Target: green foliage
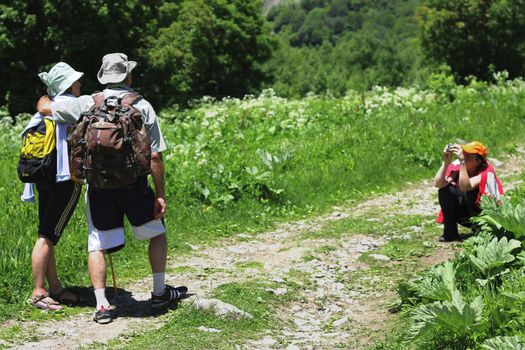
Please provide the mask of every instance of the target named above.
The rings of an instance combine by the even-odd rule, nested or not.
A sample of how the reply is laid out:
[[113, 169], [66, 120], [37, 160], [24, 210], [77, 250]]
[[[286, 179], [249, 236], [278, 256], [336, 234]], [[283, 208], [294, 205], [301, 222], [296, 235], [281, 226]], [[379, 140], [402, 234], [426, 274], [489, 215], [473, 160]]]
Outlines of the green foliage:
[[507, 264], [515, 260], [515, 256], [511, 253], [516, 249], [521, 247], [521, 243], [519, 241], [512, 239], [509, 241], [505, 236], [499, 240], [495, 238], [490, 242], [488, 244], [475, 247], [474, 254], [470, 254], [469, 257], [473, 264], [473, 266], [477, 268], [481, 274], [487, 278], [491, 278], [499, 275], [505, 271]]
[[466, 338], [469, 334], [482, 320], [483, 302], [480, 296], [474, 299], [471, 303], [466, 304], [458, 290], [452, 293], [452, 301], [436, 302], [429, 304], [424, 304], [414, 309], [411, 315], [413, 322], [409, 330], [409, 339], [429, 337], [436, 336], [436, 332], [443, 332], [460, 338]]
[[[203, 244], [240, 232], [251, 232], [270, 227], [273, 223], [324, 211], [339, 203], [359, 200], [370, 194], [397, 189], [405, 184], [405, 179], [412, 181], [432, 176], [439, 164], [444, 140], [462, 139], [481, 139], [496, 154], [505, 147], [505, 142], [517, 142], [525, 132], [525, 84], [518, 81], [479, 89], [469, 86], [450, 89], [455, 97], [453, 102], [439, 97], [436, 92], [412, 89], [394, 89], [378, 88], [365, 93], [351, 91], [341, 98], [311, 95], [301, 100], [283, 99], [268, 91], [259, 96], [219, 101], [204, 98], [190, 110], [167, 109], [159, 112], [161, 125], [168, 147], [165, 156], [166, 191], [168, 206], [165, 220], [170, 244], [170, 253], [179, 254], [187, 251], [187, 243]], [[27, 120], [22, 121], [13, 127], [9, 118], [1, 118], [0, 149], [0, 194], [3, 199], [4, 215], [0, 216], [0, 306], [0, 319], [16, 314], [20, 317], [52, 317], [45, 314], [33, 316], [32, 310], [25, 302], [30, 292], [32, 280], [29, 262], [37, 230], [37, 207], [21, 203], [19, 198], [22, 188], [15, 171], [20, 139], [18, 135]], [[81, 202], [56, 250], [59, 275], [66, 286], [89, 286], [86, 265], [86, 250], [84, 206]], [[118, 277], [126, 281], [149, 274], [146, 242], [136, 240], [130, 235], [125, 249], [114, 256]], [[377, 234], [384, 228], [382, 223], [370, 223], [363, 219], [343, 222], [321, 234], [336, 236], [346, 232], [355, 232]], [[418, 243], [410, 246], [393, 239], [381, 252], [395, 259], [425, 253]], [[401, 233], [409, 222], [399, 219], [390, 229]]]
[[239, 96], [256, 91], [261, 83], [267, 79], [259, 64], [270, 57], [274, 43], [260, 13], [259, 1], [253, 0], [248, 1], [244, 0], [226, 1], [221, 0], [207, 1], [198, 1], [184, 1], [173, 9], [174, 5], [167, 3], [160, 7], [161, 21], [167, 26], [161, 26], [148, 39], [148, 45], [140, 51], [146, 58], [150, 68], [147, 79], [150, 85], [155, 86], [155, 91], [160, 94], [163, 103], [180, 103], [206, 95], [211, 96]]
[[36, 73], [49, 68], [58, 61], [67, 61], [77, 70], [86, 72], [82, 82], [88, 93], [99, 88], [96, 80], [96, 76], [102, 56], [109, 52], [122, 51], [134, 58], [139, 58], [136, 50], [144, 44], [144, 33], [148, 33], [147, 22], [155, 17], [155, 8], [161, 2], [154, 0], [150, 1], [130, 0], [116, 2], [101, 0], [74, 2], [61, 0], [53, 1], [28, 1], [15, 0], [0, 5], [0, 59], [4, 64], [0, 65], [0, 105], [7, 104], [11, 112], [19, 113], [24, 111], [33, 110], [38, 90], [45, 91]]
[[525, 239], [525, 201], [516, 204], [512, 204], [512, 200], [505, 196], [500, 199], [492, 198], [488, 196], [484, 196], [481, 201], [482, 215], [476, 218], [474, 222], [484, 225], [489, 225], [498, 230], [503, 229], [514, 234], [516, 238], [521, 240]]
[[525, 350], [525, 345], [520, 337], [516, 336], [499, 336], [494, 338], [488, 339], [481, 345], [482, 348], [488, 350]]
[[[525, 326], [525, 318], [522, 311], [525, 306], [525, 279], [524, 268], [525, 254], [521, 249], [521, 242], [510, 237], [518, 236], [506, 229], [518, 227], [523, 214], [521, 210], [522, 198], [516, 198], [515, 193], [520, 193], [523, 189], [517, 189], [511, 193], [514, 199], [505, 196], [501, 201], [485, 197], [482, 203], [482, 219], [477, 222], [484, 225], [482, 232], [464, 242], [462, 251], [457, 253], [455, 261], [433, 267], [419, 278], [400, 284], [399, 293], [412, 325], [404, 340], [419, 349], [436, 348], [448, 348], [518, 349], [523, 348], [522, 331]], [[453, 287], [452, 301], [443, 299]], [[469, 306], [461, 299], [472, 300]], [[440, 298], [445, 301], [428, 302]]]
[[450, 262], [446, 262], [446, 263], [432, 267], [424, 276], [409, 282], [408, 287], [415, 292], [417, 296], [425, 300], [438, 301], [451, 301], [453, 292], [457, 290], [456, 285], [455, 270], [454, 265]]
[[491, 80], [493, 72], [507, 70], [511, 77], [522, 76], [525, 72], [525, 1], [521, 0], [492, 0], [488, 1], [478, 0], [429, 0], [419, 11], [418, 16], [421, 30], [420, 34], [421, 42], [427, 56], [438, 62], [443, 62], [449, 65], [457, 78], [463, 81], [471, 75], [483, 80]]
[[266, 65], [267, 69], [275, 75], [275, 80], [272, 86], [280, 96], [302, 96], [309, 92], [320, 93], [329, 92], [338, 95], [344, 94], [348, 89], [365, 90], [375, 85], [396, 86], [417, 82], [421, 83], [425, 82], [426, 70], [421, 64], [422, 54], [416, 39], [417, 27], [414, 15], [420, 0], [400, 1], [381, 1], [321, 0], [308, 5], [303, 1], [299, 3], [285, 3], [272, 9], [268, 14], [268, 18], [274, 26], [280, 44], [272, 59]]
[[0, 61], [5, 62], [0, 67], [0, 105], [7, 104], [12, 114], [33, 109], [39, 90], [44, 90], [36, 74], [61, 60], [70, 63], [75, 69], [85, 72], [82, 82], [85, 93], [101, 89], [96, 78], [102, 56], [110, 52], [124, 52], [140, 64], [134, 72], [135, 84], [155, 106], [184, 102], [206, 95], [218, 96], [241, 95], [255, 91], [266, 78], [259, 65], [271, 56], [273, 42], [259, 9], [259, 0], [225, 1], [221, 0], [207, 1], [180, 0], [162, 1], [157, 0], [145, 1], [136, 0], [116, 1], [99, 0], [75, 2], [61, 0], [28, 1], [14, 0], [0, 6]]

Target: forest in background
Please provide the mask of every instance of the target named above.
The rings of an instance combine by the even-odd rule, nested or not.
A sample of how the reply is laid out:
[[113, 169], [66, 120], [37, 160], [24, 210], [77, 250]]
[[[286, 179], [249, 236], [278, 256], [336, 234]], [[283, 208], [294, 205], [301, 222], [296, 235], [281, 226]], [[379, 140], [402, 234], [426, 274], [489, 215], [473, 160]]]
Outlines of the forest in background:
[[272, 88], [282, 97], [302, 97], [310, 92], [343, 95], [349, 89], [364, 91], [376, 85], [391, 87], [413, 85], [426, 89], [436, 78], [436, 72], [441, 78], [453, 77], [457, 83], [468, 83], [474, 79], [490, 81], [495, 72], [506, 70], [512, 79], [525, 74], [525, 0], [310, 0], [294, 1], [224, 0], [130, 0], [115, 2], [104, 0], [73, 2], [62, 0], [10, 0], [0, 5], [0, 106], [4, 106], [1, 115], [11, 115], [32, 110], [35, 99], [45, 90], [36, 75], [61, 60], [86, 73], [82, 81], [85, 94], [102, 88], [95, 79], [101, 57], [108, 52], [123, 52], [140, 63], [134, 74], [134, 86], [158, 108], [189, 105], [203, 96], [224, 97], [241, 97], [247, 94], [257, 94], [266, 88]]
[[[36, 206], [20, 204], [21, 184], [14, 174], [19, 151], [20, 133], [30, 114], [10, 115], [13, 110], [28, 111], [43, 88], [35, 74], [64, 59], [87, 74], [82, 81], [85, 94], [101, 88], [94, 78], [103, 53], [122, 50], [139, 63], [133, 82], [156, 105], [168, 148], [165, 156], [167, 209], [166, 224], [169, 237], [170, 264], [197, 248], [214, 245], [241, 232], [248, 238], [279, 223], [318, 215], [342, 204], [353, 204], [409, 185], [410, 189], [436, 172], [444, 142], [478, 139], [489, 146], [491, 156], [509, 155], [503, 161], [522, 153], [525, 109], [524, 55], [525, 0], [325, 1], [317, 0], [265, 2], [240, 0], [120, 1], [87, 0], [79, 3], [42, 1], [12, 1], [0, 4], [0, 123], [5, 129], [0, 135], [0, 191], [6, 205], [0, 220], [0, 320], [5, 326], [0, 335], [0, 348], [42, 339], [41, 333], [23, 320], [60, 322], [89, 308], [66, 308], [64, 314], [41, 313], [26, 302], [32, 279], [28, 263], [37, 229]], [[399, 285], [399, 302], [391, 304], [397, 330], [380, 329], [386, 338], [373, 349], [521, 349], [525, 338], [524, 295], [525, 191], [521, 188], [506, 195], [513, 201], [483, 208], [483, 233], [464, 242], [455, 261], [439, 265]], [[276, 320], [272, 305], [258, 296], [264, 295], [281, 309], [289, 309], [290, 296], [277, 298], [266, 289], [262, 295], [250, 284], [241, 284], [237, 274], [232, 275], [230, 302], [245, 311], [246, 304], [269, 307], [248, 322], [221, 319], [184, 308], [152, 321], [166, 324], [160, 330], [114, 339], [125, 348], [148, 348], [160, 342], [185, 349], [203, 338], [207, 349], [223, 342], [244, 344], [248, 338], [274, 334], [292, 319]], [[376, 277], [394, 273], [403, 257], [425, 258], [417, 250], [445, 252], [427, 240], [437, 235], [433, 216], [392, 217], [379, 211], [372, 214], [389, 220], [337, 216], [339, 234], [328, 229], [325, 233], [343, 241], [353, 233], [372, 235], [389, 242], [370, 252], [385, 253], [391, 263], [357, 260], [368, 271], [382, 271], [360, 280], [357, 269], [337, 273], [337, 283], [344, 283], [344, 292], [354, 299], [354, 286], [371, 283], [374, 303], [378, 298], [377, 290], [393, 290], [388, 284], [378, 285]], [[64, 286], [90, 286], [87, 272], [84, 206], [82, 200], [57, 251], [56, 260]], [[150, 275], [146, 242], [129, 239], [125, 254], [118, 254], [117, 275], [122, 287]], [[325, 244], [302, 256], [301, 261], [314, 261], [334, 250]], [[216, 261], [203, 275], [189, 266], [187, 271], [197, 278], [225, 272]], [[321, 330], [333, 338], [333, 326], [340, 318], [331, 316]], [[203, 325], [222, 329], [207, 339], [199, 328]], [[324, 227], [299, 239], [320, 238]], [[516, 172], [505, 184], [524, 178]], [[355, 339], [340, 337], [347, 348]], [[235, 265], [234, 273], [252, 265]], [[146, 345], [131, 346], [130, 337]], [[301, 281], [307, 281], [310, 275], [301, 275]], [[180, 273], [179, 266], [169, 272]]]
[[310, 92], [321, 93], [327, 91], [340, 95], [349, 89], [363, 91], [375, 85], [388, 86], [396, 86], [423, 83], [431, 68], [423, 64], [423, 54], [417, 39], [418, 30], [415, 13], [422, 0], [366, 1], [329, 0], [310, 0], [306, 1], [286, 3], [273, 7], [266, 16], [272, 24], [280, 45], [266, 66], [274, 77], [273, 86], [278, 94], [289, 96], [300, 96]]
[[339, 96], [349, 89], [363, 91], [377, 85], [389, 87], [415, 85], [424, 89], [433, 81], [436, 73], [453, 75], [457, 83], [467, 83], [473, 79], [491, 81], [495, 72], [506, 70], [512, 79], [525, 74], [525, 1], [417, 0], [305, 0], [301, 1], [284, 1], [270, 9], [267, 15], [280, 44], [266, 66], [274, 79], [272, 85], [279, 95], [302, 97], [308, 92], [321, 93], [328, 91]]

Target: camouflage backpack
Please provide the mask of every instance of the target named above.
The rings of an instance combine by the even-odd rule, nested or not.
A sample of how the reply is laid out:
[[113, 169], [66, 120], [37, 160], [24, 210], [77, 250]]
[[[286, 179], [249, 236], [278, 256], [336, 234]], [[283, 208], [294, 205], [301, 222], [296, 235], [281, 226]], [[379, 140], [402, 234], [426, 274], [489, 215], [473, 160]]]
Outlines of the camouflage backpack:
[[95, 101], [95, 107], [92, 111], [82, 114], [68, 138], [70, 147], [70, 167], [73, 178], [80, 179], [86, 179], [89, 185], [98, 189], [115, 189], [129, 186], [134, 184], [138, 177], [150, 174], [151, 153], [150, 140], [141, 117], [141, 112], [132, 106], [140, 100], [141, 96], [134, 93], [129, 93], [120, 98], [112, 97], [105, 99], [103, 92], [92, 95]]

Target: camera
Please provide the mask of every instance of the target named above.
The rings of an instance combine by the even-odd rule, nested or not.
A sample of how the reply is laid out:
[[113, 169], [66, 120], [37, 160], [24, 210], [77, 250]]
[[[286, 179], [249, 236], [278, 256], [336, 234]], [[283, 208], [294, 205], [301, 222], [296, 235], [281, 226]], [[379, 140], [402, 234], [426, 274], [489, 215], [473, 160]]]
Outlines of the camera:
[[448, 145], [447, 143], [446, 149], [447, 151], [451, 151], [451, 150], [453, 146], [452, 142], [451, 144], [450, 142]]

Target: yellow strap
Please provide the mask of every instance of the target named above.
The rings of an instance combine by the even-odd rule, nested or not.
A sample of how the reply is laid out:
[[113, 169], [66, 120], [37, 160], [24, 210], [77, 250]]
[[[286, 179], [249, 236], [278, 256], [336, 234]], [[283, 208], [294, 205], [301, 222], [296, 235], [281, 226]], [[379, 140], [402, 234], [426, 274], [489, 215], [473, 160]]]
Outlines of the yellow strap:
[[53, 120], [45, 119], [44, 120], [46, 124], [46, 131], [44, 149], [44, 156], [49, 154], [50, 153], [55, 149], [56, 145], [55, 127], [55, 123]]
[[38, 133], [40, 132], [29, 133], [25, 136], [24, 141], [21, 152], [21, 156], [26, 159], [37, 158], [43, 158], [54, 150], [56, 146], [55, 126], [55, 122], [53, 120], [45, 119], [44, 120], [46, 128], [46, 134]]

